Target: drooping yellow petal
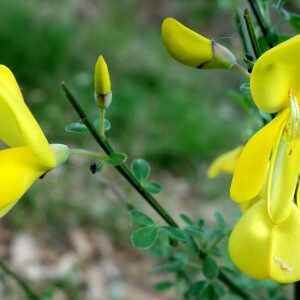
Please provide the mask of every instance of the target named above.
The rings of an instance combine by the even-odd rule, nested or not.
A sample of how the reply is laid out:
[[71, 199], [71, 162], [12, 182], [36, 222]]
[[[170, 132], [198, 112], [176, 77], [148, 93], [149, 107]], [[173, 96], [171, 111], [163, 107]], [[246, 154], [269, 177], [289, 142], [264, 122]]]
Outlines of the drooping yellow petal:
[[186, 27], [176, 20], [172, 18], [167, 18], [163, 21], [162, 28], [162, 39], [167, 50], [172, 57], [181, 63], [193, 67], [207, 69], [230, 69], [236, 62], [236, 57], [228, 49], [217, 43], [202, 36]]
[[213, 161], [208, 170], [207, 175], [210, 178], [215, 178], [222, 172], [231, 174], [233, 173], [235, 169], [237, 164], [238, 158], [243, 148], [243, 146], [239, 146], [234, 149], [223, 154], [218, 157]]
[[231, 198], [237, 202], [241, 202], [248, 201], [256, 197], [262, 188], [265, 178], [271, 152], [276, 136], [277, 132], [282, 131], [288, 113], [286, 110], [279, 114], [269, 123], [256, 133], [248, 142], [245, 146], [240, 155], [235, 172], [234, 173], [230, 191]]
[[264, 111], [270, 113], [278, 112], [289, 105], [288, 92], [291, 87], [295, 90], [295, 94], [296, 98], [300, 99], [300, 86], [299, 82], [300, 74], [300, 62], [299, 58], [300, 48], [300, 34], [294, 37], [265, 52], [257, 61], [254, 66], [250, 79], [250, 87], [252, 96], [257, 106]]
[[0, 151], [0, 164], [1, 168], [0, 177], [1, 190], [0, 197], [0, 209], [4, 209], [4, 210], [16, 203], [29, 188], [37, 178], [49, 171], [50, 169], [41, 164], [33, 155], [29, 147], [25, 146], [20, 147], [10, 148]]
[[300, 248], [300, 212], [296, 205], [292, 206], [291, 214], [286, 221], [280, 224], [276, 225], [271, 222], [267, 210], [265, 200], [261, 200], [252, 206], [241, 218], [233, 230], [229, 240], [229, 253], [236, 266], [243, 272], [253, 278], [258, 280], [270, 278], [276, 281], [284, 283], [294, 282], [300, 280], [300, 262], [299, 258]]
[[198, 67], [202, 65], [211, 61], [213, 57], [212, 41], [202, 36], [186, 27], [176, 20], [172, 18], [168, 18], [163, 21], [162, 28], [162, 38], [165, 46], [171, 56], [179, 62], [192, 67]]
[[293, 205], [293, 201], [299, 174], [300, 166], [300, 143], [299, 138], [293, 141], [289, 141], [279, 136], [279, 141], [273, 152], [267, 182], [267, 203], [269, 215], [273, 223], [278, 224], [282, 222], [288, 218]]
[[8, 145], [13, 147], [22, 146], [28, 146], [36, 158], [47, 167], [52, 168], [55, 164], [55, 158], [51, 150], [47, 140], [37, 122], [24, 102], [22, 95], [14, 76], [10, 70], [6, 67], [0, 64], [0, 109], [1, 113], [0, 132], [0, 139], [4, 141]]

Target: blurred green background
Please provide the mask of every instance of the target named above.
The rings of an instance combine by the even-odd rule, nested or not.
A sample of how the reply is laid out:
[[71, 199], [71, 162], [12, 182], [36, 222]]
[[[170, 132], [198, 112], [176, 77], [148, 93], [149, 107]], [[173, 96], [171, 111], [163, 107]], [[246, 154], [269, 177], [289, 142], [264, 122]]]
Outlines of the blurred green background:
[[[243, 55], [234, 17], [235, 7], [246, 4], [241, 0], [188, 1], [176, 0], [108, 0], [104, 1], [56, 0], [32, 0], [22, 1], [0, 0], [0, 62], [8, 66], [15, 74], [28, 105], [51, 143], [64, 143], [74, 148], [98, 149], [96, 143], [88, 135], [65, 133], [64, 126], [79, 119], [62, 93], [60, 83], [64, 81], [86, 110], [92, 120], [98, 117], [98, 111], [93, 98], [93, 76], [95, 62], [100, 54], [104, 56], [109, 68], [112, 82], [113, 102], [106, 115], [113, 126], [107, 134], [115, 148], [128, 154], [128, 165], [134, 158], [143, 157], [149, 161], [153, 169], [152, 178], [165, 184], [165, 190], [158, 198], [176, 218], [182, 211], [194, 217], [208, 217], [215, 207], [234, 206], [222, 200], [229, 200], [228, 192], [230, 178], [224, 176], [213, 182], [205, 178], [207, 166], [218, 155], [242, 143], [241, 133], [248, 120], [246, 113], [232, 100], [229, 90], [237, 91], [244, 78], [235, 71], [206, 71], [189, 68], [179, 64], [169, 56], [162, 43], [160, 29], [163, 18], [174, 17], [187, 26], [226, 46], [234, 52], [241, 62]], [[91, 160], [75, 156], [64, 166], [55, 170], [36, 183], [13, 210], [2, 220], [0, 226], [7, 235], [0, 234], [1, 254], [14, 268], [35, 285], [38, 291], [48, 291], [55, 299], [98, 299], [88, 294], [90, 283], [71, 275], [52, 276], [33, 280], [22, 268], [15, 265], [11, 248], [17, 236], [24, 232], [35, 241], [45, 264], [50, 264], [42, 250], [48, 249], [53, 257], [52, 265], [59, 261], [64, 254], [79, 251], [72, 237], [78, 228], [87, 241], [101, 233], [108, 237], [110, 246], [117, 251], [132, 253], [129, 240], [130, 222], [127, 214], [110, 185], [118, 186], [131, 203], [152, 214], [140, 198], [114, 170], [107, 168], [99, 175], [92, 175], [89, 170]], [[1, 299], [20, 299], [12, 287], [5, 281]], [[121, 297], [116, 291], [107, 291], [107, 299], [141, 299], [123, 292]], [[97, 258], [93, 256], [75, 263], [78, 274]], [[145, 278], [148, 272], [144, 270], [131, 285], [136, 286], [143, 277], [151, 299], [153, 291]], [[124, 261], [116, 259], [116, 267], [131, 260], [127, 257]], [[131, 283], [125, 275], [125, 286]]]

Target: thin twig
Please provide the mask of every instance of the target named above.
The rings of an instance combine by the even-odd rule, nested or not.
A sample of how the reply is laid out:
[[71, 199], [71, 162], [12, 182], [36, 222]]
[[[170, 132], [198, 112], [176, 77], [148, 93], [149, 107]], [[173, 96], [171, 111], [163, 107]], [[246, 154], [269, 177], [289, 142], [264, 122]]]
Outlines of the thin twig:
[[130, 204], [125, 196], [122, 192], [116, 185], [111, 182], [107, 180], [103, 177], [98, 176], [97, 178], [102, 186], [109, 189], [116, 197], [123, 206], [129, 211], [133, 210], [134, 208], [134, 206]]
[[19, 285], [23, 290], [27, 296], [29, 300], [42, 300], [42, 297], [41, 297], [37, 294], [27, 285], [25, 281], [24, 281], [15, 273], [6, 266], [3, 261], [0, 261], [0, 269], [7, 275], [13, 278]]

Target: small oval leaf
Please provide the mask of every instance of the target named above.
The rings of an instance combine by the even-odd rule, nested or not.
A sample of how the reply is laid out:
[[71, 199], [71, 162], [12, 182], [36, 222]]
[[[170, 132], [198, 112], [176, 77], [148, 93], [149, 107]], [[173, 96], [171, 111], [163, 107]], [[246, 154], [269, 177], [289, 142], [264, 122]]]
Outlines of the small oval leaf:
[[148, 216], [145, 214], [137, 210], [133, 210], [129, 212], [132, 219], [136, 222], [141, 225], [155, 225], [154, 221]]
[[151, 247], [155, 242], [157, 238], [158, 234], [158, 227], [154, 225], [149, 225], [151, 226], [142, 227], [132, 233], [131, 238], [131, 242], [133, 246], [134, 247], [143, 249], [147, 249]]
[[70, 132], [74, 132], [79, 133], [84, 132], [88, 132], [88, 130], [84, 124], [77, 122], [73, 123], [72, 123], [66, 126], [65, 127], [65, 131]]
[[214, 259], [210, 256], [206, 256], [203, 262], [203, 273], [207, 279], [211, 280], [216, 278], [217, 277], [219, 272], [218, 267]]
[[[110, 122], [106, 119], [104, 121], [104, 129], [105, 133], [107, 131], [111, 128], [111, 126]], [[97, 131], [101, 130], [100, 129], [100, 119], [98, 119], [100, 118], [96, 119], [93, 123], [94, 126]]]
[[153, 194], [157, 194], [161, 192], [162, 190], [162, 185], [159, 184], [159, 183], [152, 181], [153, 182], [148, 182], [144, 184], [144, 189], [149, 193]]
[[107, 163], [112, 166], [116, 166], [122, 164], [126, 161], [127, 157], [128, 156], [124, 153], [120, 153], [116, 152], [112, 154], [111, 154], [106, 161], [106, 163]]
[[148, 177], [150, 173], [150, 166], [148, 162], [146, 160], [142, 159], [136, 159], [132, 162], [131, 167], [132, 172], [137, 179], [140, 183], [144, 183]]

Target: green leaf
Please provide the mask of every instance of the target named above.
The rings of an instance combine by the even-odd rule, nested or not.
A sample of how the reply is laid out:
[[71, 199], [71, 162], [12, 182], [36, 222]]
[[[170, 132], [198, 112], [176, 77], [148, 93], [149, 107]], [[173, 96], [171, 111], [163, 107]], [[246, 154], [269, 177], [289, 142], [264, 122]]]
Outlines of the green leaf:
[[203, 273], [207, 279], [211, 280], [215, 279], [218, 275], [219, 272], [218, 267], [214, 259], [210, 256], [206, 256], [203, 262]]
[[184, 231], [182, 229], [174, 227], [168, 226], [161, 226], [160, 229], [165, 231], [172, 237], [182, 241], [187, 241], [188, 237]]
[[148, 162], [146, 160], [142, 159], [136, 159], [132, 162], [131, 167], [132, 172], [137, 179], [140, 183], [144, 183], [147, 179], [149, 177], [150, 171], [150, 166]]
[[199, 299], [207, 300], [216, 299], [216, 295], [213, 288], [211, 284], [206, 284], [205, 286], [199, 295], [200, 298]]
[[249, 94], [250, 92], [250, 85], [247, 81], [247, 83], [242, 83], [240, 86], [240, 91], [243, 93]]
[[205, 281], [196, 281], [198, 282], [194, 282], [190, 287], [188, 291], [188, 296], [195, 296], [199, 295], [207, 286], [209, 284]]
[[116, 152], [114, 153], [108, 156], [110, 157], [106, 160], [106, 164], [107, 163], [112, 166], [117, 166], [122, 164], [126, 161], [127, 157], [128, 156], [124, 153], [120, 153]]
[[100, 172], [103, 168], [104, 164], [105, 166], [105, 161], [101, 161], [100, 163], [96, 164], [95, 172], [93, 172], [92, 168], [92, 164], [90, 168], [92, 172], [93, 173]]
[[193, 252], [194, 254], [199, 255], [199, 248], [197, 244], [194, 239], [190, 238], [192, 237], [190, 236], [189, 235], [187, 241], [184, 242], [187, 248]]
[[144, 184], [144, 188], [148, 193], [152, 194], [156, 194], [160, 193], [162, 189], [162, 185], [159, 184], [159, 183], [152, 181], [150, 182], [148, 182]]
[[154, 221], [148, 216], [145, 214], [137, 210], [132, 210], [131, 212], [130, 210], [130, 215], [133, 220], [137, 223], [141, 225], [155, 225]]
[[131, 242], [133, 246], [134, 247], [143, 249], [147, 249], [151, 247], [155, 242], [158, 236], [158, 227], [155, 225], [151, 225], [144, 227], [140, 228], [133, 232], [131, 236]]
[[293, 28], [297, 33], [300, 33], [300, 16], [296, 14], [288, 14], [287, 19], [287, 20]]
[[177, 272], [183, 269], [184, 265], [184, 262], [182, 261], [173, 261], [175, 262], [165, 263], [167, 264], [162, 264], [151, 269], [150, 273], [155, 273], [164, 271], [171, 272]]
[[211, 281], [211, 284], [215, 292], [215, 294], [217, 294], [219, 296], [224, 296], [226, 292], [225, 291], [222, 285], [216, 280], [215, 279], [212, 283]]
[[225, 221], [221, 213], [217, 211], [214, 214], [215, 218], [217, 222], [217, 227], [222, 230], [224, 230], [222, 231], [226, 230], [227, 226]]
[[166, 290], [174, 286], [174, 282], [170, 281], [164, 281], [157, 283], [155, 286], [155, 288], [156, 290], [161, 292]]
[[243, 94], [242, 95], [234, 91], [229, 91], [229, 95], [237, 104], [241, 106], [245, 109], [247, 110], [251, 108], [252, 107], [252, 103], [248, 96]]
[[195, 226], [187, 226], [186, 228], [185, 226], [185, 231], [189, 234], [193, 236], [204, 238], [208, 238], [209, 237], [209, 233], [207, 229]]
[[[105, 133], [107, 131], [111, 128], [111, 126], [110, 122], [106, 119], [104, 121], [104, 129]], [[93, 123], [94, 126], [97, 131], [101, 130], [100, 129], [100, 119], [98, 119], [100, 118], [96, 119]]]
[[83, 132], [88, 132], [88, 130], [84, 124], [77, 122], [73, 123], [72, 123], [66, 126], [65, 127], [65, 131], [70, 132], [82, 133]]
[[192, 220], [188, 216], [184, 214], [180, 214], [180, 218], [188, 225], [193, 226], [194, 224]]

